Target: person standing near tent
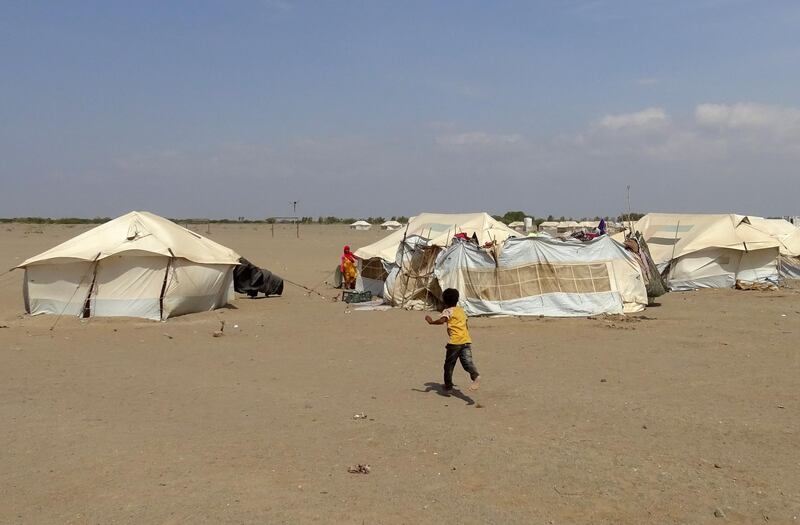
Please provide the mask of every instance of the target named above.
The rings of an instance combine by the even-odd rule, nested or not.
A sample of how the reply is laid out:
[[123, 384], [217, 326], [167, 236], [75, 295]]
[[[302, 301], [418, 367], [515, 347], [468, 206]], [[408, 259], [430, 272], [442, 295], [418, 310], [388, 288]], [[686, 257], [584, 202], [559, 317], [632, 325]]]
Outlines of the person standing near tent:
[[356, 266], [356, 261], [355, 257], [350, 250], [350, 246], [345, 245], [343, 251], [341, 258], [340, 268], [343, 280], [343, 287], [346, 289], [355, 289], [356, 277], [357, 273]]
[[447, 324], [448, 341], [444, 365], [444, 391], [450, 391], [453, 387], [452, 376], [456, 361], [460, 361], [463, 368], [469, 375], [472, 381], [469, 390], [476, 391], [480, 385], [480, 375], [472, 359], [471, 346], [471, 338], [469, 333], [466, 312], [458, 305], [459, 293], [457, 289], [449, 288], [443, 292], [443, 300], [445, 307], [440, 318], [435, 320], [429, 315], [424, 316], [427, 323], [431, 325]]

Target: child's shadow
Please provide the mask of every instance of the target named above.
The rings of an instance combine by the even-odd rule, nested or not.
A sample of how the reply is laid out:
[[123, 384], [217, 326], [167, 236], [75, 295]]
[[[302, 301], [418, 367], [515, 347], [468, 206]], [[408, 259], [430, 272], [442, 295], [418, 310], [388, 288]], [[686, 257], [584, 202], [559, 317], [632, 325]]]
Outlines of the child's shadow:
[[474, 405], [475, 401], [473, 399], [456, 388], [446, 391], [440, 383], [430, 382], [425, 383], [425, 388], [424, 390], [413, 388], [410, 390], [423, 393], [434, 392], [443, 397], [454, 397], [463, 400], [469, 405]]

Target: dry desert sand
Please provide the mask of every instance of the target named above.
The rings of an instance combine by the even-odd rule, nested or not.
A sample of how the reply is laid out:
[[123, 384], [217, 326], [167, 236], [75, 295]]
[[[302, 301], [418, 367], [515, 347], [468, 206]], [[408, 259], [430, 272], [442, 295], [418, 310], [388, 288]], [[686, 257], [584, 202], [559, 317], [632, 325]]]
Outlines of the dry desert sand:
[[[99, 523], [554, 523], [800, 523], [800, 288], [772, 292], [710, 291], [668, 294], [659, 306], [625, 319], [471, 319], [475, 361], [484, 377], [482, 388], [473, 394], [460, 367], [455, 375], [463, 393], [444, 398], [439, 390], [445, 330], [426, 325], [420, 311], [348, 312], [344, 305], [287, 285], [284, 298], [238, 299], [230, 308], [157, 322], [128, 319], [61, 319], [53, 331], [54, 316], [25, 317], [22, 312], [21, 271], [0, 278], [0, 524]], [[212, 225], [210, 237], [290, 280], [313, 286], [329, 277], [343, 243], [358, 247], [382, 237], [384, 231], [354, 232], [340, 226], [304, 226], [296, 240], [294, 227], [259, 225]], [[84, 230], [86, 226], [4, 224], [0, 226], [0, 264], [5, 269]], [[370, 464], [370, 474], [348, 473], [354, 464]], [[227, 320], [224, 338], [211, 337], [221, 320]], [[331, 298], [338, 293], [322, 283], [317, 290]]]

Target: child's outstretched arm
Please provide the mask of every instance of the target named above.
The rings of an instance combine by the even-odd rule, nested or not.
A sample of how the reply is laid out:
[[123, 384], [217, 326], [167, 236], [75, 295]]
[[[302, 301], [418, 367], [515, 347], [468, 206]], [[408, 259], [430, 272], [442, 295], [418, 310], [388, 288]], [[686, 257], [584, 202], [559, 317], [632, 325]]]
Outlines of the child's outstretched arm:
[[426, 315], [425, 318], [426, 322], [431, 325], [439, 325], [447, 323], [448, 318], [443, 316], [435, 320], [429, 315]]

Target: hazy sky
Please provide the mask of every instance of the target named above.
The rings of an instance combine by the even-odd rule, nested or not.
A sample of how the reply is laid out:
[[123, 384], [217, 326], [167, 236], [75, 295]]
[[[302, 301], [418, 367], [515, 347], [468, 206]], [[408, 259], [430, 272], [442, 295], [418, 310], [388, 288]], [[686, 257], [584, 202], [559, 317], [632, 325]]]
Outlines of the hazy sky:
[[523, 210], [536, 215], [592, 216], [618, 213], [625, 208], [625, 186], [631, 184], [632, 208], [645, 211], [723, 211], [765, 215], [800, 214], [800, 2], [793, 0], [656, 0], [444, 1], [350, 0], [310, 2], [283, 0], [162, 2], [164, 1], [0, 2], [0, 216], [114, 216], [136, 208], [174, 217], [288, 216], [294, 199], [301, 215], [386, 216], [432, 211]]

